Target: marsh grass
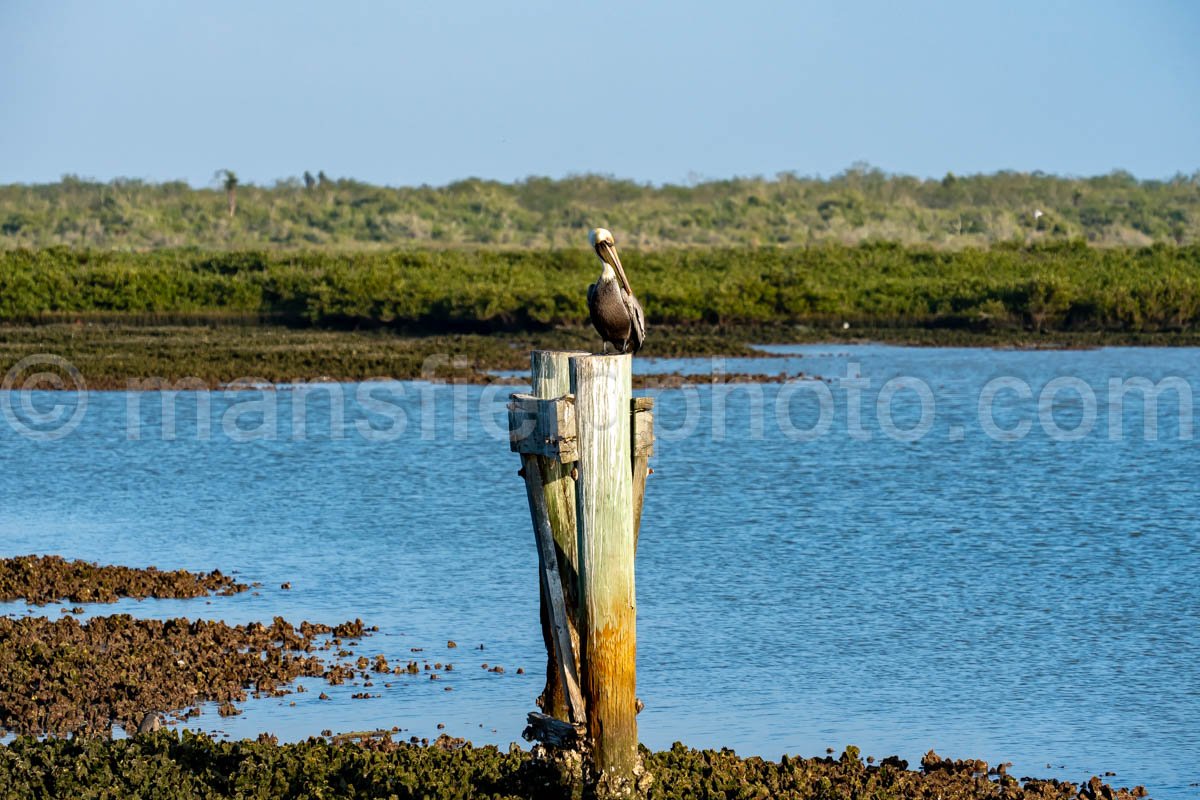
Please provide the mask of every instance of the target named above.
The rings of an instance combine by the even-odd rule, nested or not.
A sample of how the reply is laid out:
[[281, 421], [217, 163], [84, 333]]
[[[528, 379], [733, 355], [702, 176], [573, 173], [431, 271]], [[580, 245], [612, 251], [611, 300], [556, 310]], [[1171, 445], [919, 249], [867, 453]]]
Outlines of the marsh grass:
[[[866, 327], [951, 327], [977, 330], [1174, 331], [1195, 328], [1200, 321], [1200, 246], [1100, 249], [1071, 243], [949, 252], [876, 244], [847, 247], [831, 245], [797, 250], [742, 249], [626, 251], [623, 256], [651, 325], [829, 325], [846, 321]], [[581, 251], [399, 251], [365, 254], [167, 251], [124, 253], [57, 248], [0, 253], [0, 322], [127, 319], [142, 322], [258, 322], [343, 328], [388, 328], [429, 333], [533, 332], [586, 322], [585, 290], [596, 274], [595, 256]]]

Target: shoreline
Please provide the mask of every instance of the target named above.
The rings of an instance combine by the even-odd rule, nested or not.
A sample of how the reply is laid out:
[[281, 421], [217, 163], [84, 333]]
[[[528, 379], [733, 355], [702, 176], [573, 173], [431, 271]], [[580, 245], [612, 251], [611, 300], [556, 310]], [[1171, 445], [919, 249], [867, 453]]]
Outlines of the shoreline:
[[[55, 324], [49, 325], [0, 325], [0, 374], [8, 388], [114, 391], [149, 390], [221, 390], [317, 383], [352, 383], [373, 380], [426, 380], [439, 383], [522, 384], [521, 379], [494, 374], [527, 370], [530, 349], [595, 349], [595, 333], [583, 326], [508, 333], [478, 334], [339, 330], [272, 326], [151, 326], [132, 324]], [[654, 328], [639, 358], [771, 358], [760, 346], [771, 344], [885, 345], [911, 347], [959, 347], [1012, 350], [1077, 350], [1107, 347], [1200, 347], [1200, 332], [1156, 333], [1100, 331], [1035, 331], [1013, 330], [977, 332], [946, 328], [896, 328], [886, 327], [835, 329], [796, 325], [763, 326], [661, 326]], [[671, 388], [715, 383], [774, 383], [820, 376], [742, 372], [719, 377], [662, 372], [635, 376], [635, 388]], [[60, 380], [25, 385], [28, 375], [43, 370], [26, 367], [31, 362], [46, 364], [49, 357]]]

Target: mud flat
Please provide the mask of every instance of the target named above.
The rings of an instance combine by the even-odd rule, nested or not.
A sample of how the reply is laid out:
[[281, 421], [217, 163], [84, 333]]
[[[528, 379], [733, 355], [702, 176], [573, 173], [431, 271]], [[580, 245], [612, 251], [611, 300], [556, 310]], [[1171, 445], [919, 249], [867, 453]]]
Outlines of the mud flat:
[[[20, 738], [0, 749], [0, 783], [9, 798], [72, 797], [154, 798], [158, 800], [248, 797], [542, 798], [579, 796], [574, 787], [561, 785], [552, 768], [521, 748], [472, 747], [469, 743], [444, 736], [428, 746], [392, 742], [387, 736], [334, 743], [322, 738], [283, 746], [264, 734], [256, 741], [219, 742], [204, 735], [164, 731], [123, 740]], [[869, 764], [851, 747], [838, 758], [741, 758], [729, 751], [697, 751], [677, 745], [668, 751], [642, 754], [653, 779], [648, 792], [649, 800], [700, 800], [738, 798], [876, 798], [892, 800], [1131, 800], [1145, 796], [1143, 788], [1115, 789], [1094, 778], [1083, 783], [1012, 777], [977, 760], [953, 761], [928, 753], [917, 771], [895, 758]]]
[[[267, 383], [423, 379], [492, 383], [498, 380], [491, 371], [527, 370], [530, 349], [593, 350], [600, 344], [591, 327], [567, 326], [546, 330], [516, 331], [490, 334], [372, 330], [354, 331], [260, 325], [178, 325], [83, 322], [75, 324], [0, 325], [0, 375], [28, 357], [44, 354], [58, 355], [77, 368], [84, 386], [97, 390], [222, 388], [242, 378]], [[960, 329], [880, 327], [820, 327], [805, 325], [652, 325], [642, 356], [659, 358], [767, 356], [751, 345], [771, 343], [848, 343], [881, 342], [906, 345], [1047, 348], [1085, 348], [1109, 345], [1194, 345], [1200, 342], [1200, 332], [1095, 332], [973, 331]], [[74, 376], [61, 376], [70, 380], [40, 384], [40, 388], [75, 388]]]
[[30, 555], [0, 559], [0, 601], [24, 600], [30, 604], [41, 605], [65, 600], [76, 603], [111, 603], [123, 598], [170, 598], [183, 599], [201, 597], [213, 594], [228, 596], [250, 588], [217, 570], [207, 573], [194, 573], [183, 570], [161, 571], [154, 567], [139, 569], [121, 566], [102, 566], [91, 562], [70, 560], [54, 555], [40, 556]]
[[218, 701], [222, 715], [241, 713], [233, 704], [247, 699], [249, 691], [261, 696], [279, 696], [292, 693], [286, 685], [300, 677], [319, 677], [336, 686], [355, 676], [351, 665], [325, 662], [314, 652], [331, 649], [342, 638], [360, 638], [366, 633], [360, 620], [331, 627], [303, 622], [298, 628], [277, 617], [269, 627], [258, 623], [240, 626], [199, 619], [139, 620], [125, 614], [80, 621], [70, 617], [54, 621], [42, 617], [0, 618], [0, 731], [36, 735], [109, 735], [114, 724], [127, 731], [136, 730], [147, 714], [168, 712], [169, 719], [180, 720], [199, 714], [198, 703]]

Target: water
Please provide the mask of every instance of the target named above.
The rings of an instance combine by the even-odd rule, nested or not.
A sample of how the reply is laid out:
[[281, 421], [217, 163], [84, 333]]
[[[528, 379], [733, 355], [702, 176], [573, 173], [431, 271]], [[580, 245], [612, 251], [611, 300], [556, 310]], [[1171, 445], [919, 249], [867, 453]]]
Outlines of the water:
[[[915, 764], [923, 752], [1015, 762], [1011, 773], [1077, 780], [1113, 769], [1117, 785], [1146, 784], [1155, 798], [1195, 797], [1200, 776], [1200, 495], [1192, 409], [1164, 390], [1149, 441], [1140, 394], [1128, 394], [1123, 412], [1110, 419], [1109, 379], [1172, 379], [1200, 396], [1200, 350], [1116, 349], [1041, 352], [831, 345], [771, 348], [771, 358], [725, 361], [724, 371], [819, 375], [831, 381], [654, 391], [659, 435], [638, 554], [640, 734], [648, 746], [732, 747], [742, 754], [816, 754], [853, 744], [878, 757], [896, 753]], [[443, 682], [401, 676], [375, 700], [350, 700], [359, 687], [309, 682], [310, 693], [247, 702], [241, 717], [222, 719], [210, 708], [194, 724], [238, 738], [269, 729], [284, 738], [397, 725], [421, 737], [444, 731], [483, 743], [516, 741], [545, 677], [538, 623], [536, 557], [516, 461], [503, 438], [505, 387], [454, 387], [407, 383], [391, 387], [329, 387], [298, 403], [298, 391], [213, 393], [197, 427], [197, 394], [178, 394], [173, 439], [165, 438], [160, 395], [89, 394], [77, 430], [56, 441], [31, 441], [0, 418], [0, 554], [55, 553], [109, 563], [230, 571], [265, 584], [259, 593], [210, 600], [124, 602], [87, 611], [156, 617], [207, 616], [238, 622], [284, 617], [335, 622], [358, 617], [381, 628], [357, 652], [455, 663]], [[637, 361], [642, 372], [707, 372], [709, 360]], [[995, 378], [1002, 388], [981, 415], [979, 394]], [[34, 397], [35, 414], [64, 399], [49, 394]], [[30, 416], [9, 396], [0, 398], [20, 422]], [[893, 378], [890, 398], [880, 418], [879, 390]], [[503, 676], [481, 670], [482, 662], [504, 665]], [[8, 604], [0, 613], [27, 613], [24, 604]]]

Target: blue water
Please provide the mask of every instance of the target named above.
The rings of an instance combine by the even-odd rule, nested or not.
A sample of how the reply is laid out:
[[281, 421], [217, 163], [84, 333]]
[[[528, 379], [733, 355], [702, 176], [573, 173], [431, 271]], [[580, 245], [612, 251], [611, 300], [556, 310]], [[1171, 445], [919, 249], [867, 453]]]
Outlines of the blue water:
[[[656, 392], [657, 443], [638, 553], [639, 731], [647, 746], [734, 747], [739, 753], [816, 755], [851, 744], [879, 757], [895, 753], [916, 763], [923, 752], [1014, 762], [1011, 773], [1076, 780], [1112, 769], [1118, 785], [1146, 784], [1155, 798], [1196, 797], [1200, 771], [1200, 460], [1187, 392], [1200, 396], [1200, 350], [1120, 349], [1040, 352], [833, 345], [771, 348], [770, 358], [724, 361], [723, 371], [821, 376], [789, 384], [702, 386]], [[535, 554], [516, 457], [508, 451], [503, 406], [510, 388], [404, 384], [301, 390], [160, 394], [89, 393], [75, 429], [58, 440], [36, 440], [76, 410], [63, 394], [36, 394], [24, 410], [14, 393], [0, 396], [0, 556], [36, 552], [122, 564], [229, 571], [264, 584], [258, 595], [89, 607], [89, 613], [128, 611], [147, 617], [206, 616], [237, 622], [283, 617], [336, 622], [357, 617], [380, 628], [357, 652], [454, 663], [439, 681], [399, 675], [371, 701], [349, 699], [363, 688], [309, 682], [310, 693], [247, 702], [244, 716], [222, 719], [211, 709], [188, 724], [238, 738], [269, 729], [284, 738], [397, 725], [420, 737], [444, 731], [483, 743], [516, 741], [544, 679]], [[1110, 418], [1109, 380], [1165, 381], [1149, 439], [1140, 393], [1126, 395], [1124, 411]], [[706, 372], [708, 359], [637, 363], [644, 372]], [[175, 401], [174, 438], [164, 435], [163, 398]], [[996, 378], [1002, 388], [981, 416], [979, 394]], [[0, 613], [27, 614], [25, 604], [7, 604]], [[479, 668], [483, 662], [505, 666], [502, 676]]]

